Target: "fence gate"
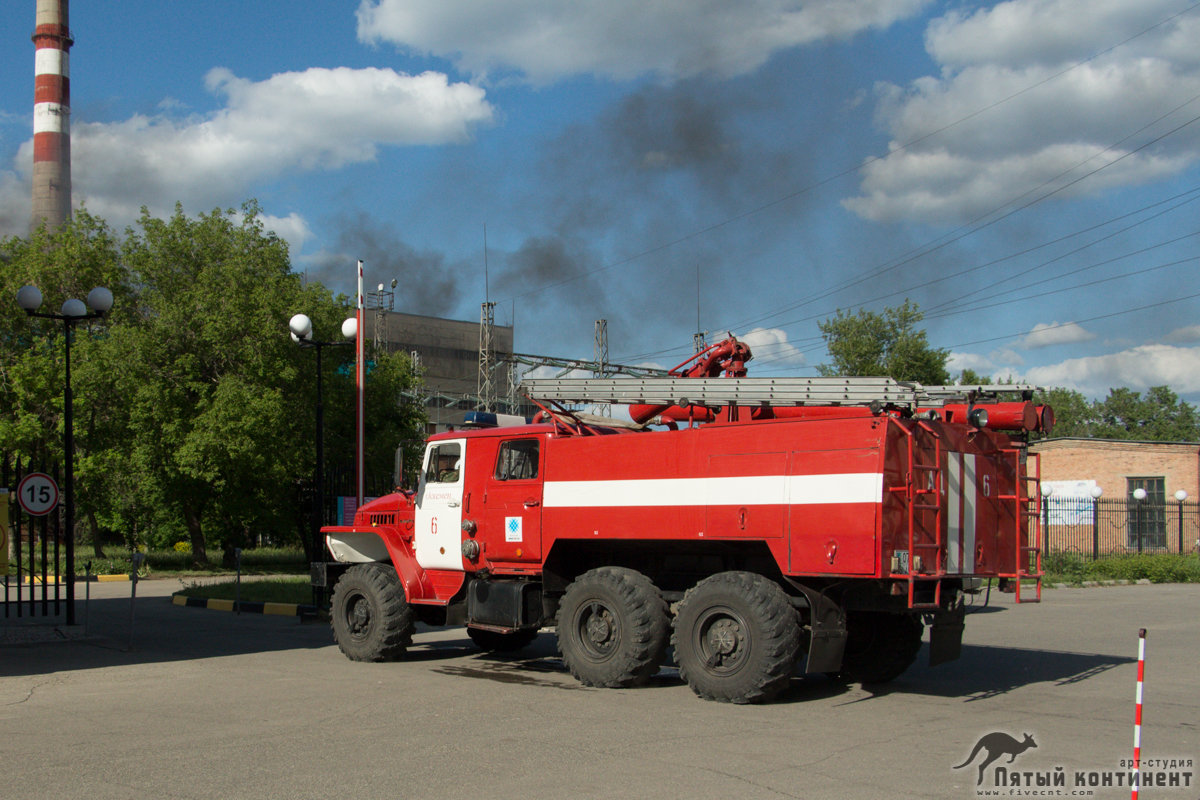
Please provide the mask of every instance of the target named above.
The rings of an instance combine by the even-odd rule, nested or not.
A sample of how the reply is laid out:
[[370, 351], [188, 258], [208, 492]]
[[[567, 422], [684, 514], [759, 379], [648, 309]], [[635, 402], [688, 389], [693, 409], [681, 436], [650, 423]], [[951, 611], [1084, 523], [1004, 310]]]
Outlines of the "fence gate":
[[[34, 464], [0, 455], [0, 503], [0, 576], [4, 580], [3, 613], [6, 620], [27, 617], [65, 617], [65, 624], [75, 624], [73, 580], [74, 576], [74, 547], [61, 547], [65, 540], [59, 502], [42, 512], [42, 508], [52, 500], [52, 489], [60, 483], [59, 465]], [[24, 504], [18, 494], [23, 489], [30, 494]], [[26, 506], [40, 513], [30, 514]]]

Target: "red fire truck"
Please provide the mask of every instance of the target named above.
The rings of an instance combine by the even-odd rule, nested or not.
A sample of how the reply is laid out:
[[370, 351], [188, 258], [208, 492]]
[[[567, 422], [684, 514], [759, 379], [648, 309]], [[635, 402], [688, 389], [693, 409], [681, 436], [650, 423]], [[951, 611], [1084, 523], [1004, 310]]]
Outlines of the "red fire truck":
[[[895, 678], [915, 660], [927, 624], [932, 665], [956, 658], [961, 647], [965, 592], [989, 577], [1024, 601], [1041, 599], [1038, 469], [1023, 445], [1029, 434], [1052, 426], [1051, 409], [1033, 405], [1030, 385], [928, 387], [881, 378], [746, 378], [749, 347], [730, 337], [660, 378], [551, 379], [527, 382], [527, 393], [545, 409], [531, 424], [452, 431], [429, 438], [416, 485], [365, 504], [350, 525], [323, 528], [331, 561], [314, 566], [314, 581], [332, 588], [332, 629], [342, 651], [353, 660], [377, 661], [403, 658], [416, 624], [461, 625], [484, 650], [517, 650], [553, 624], [565, 666], [586, 686], [625, 687], [642, 684], [663, 665], [670, 649], [682, 677], [700, 697], [740, 703], [770, 700], [798, 673], [824, 673], [873, 684]], [[583, 403], [628, 403], [631, 423], [595, 418], [567, 409]]]

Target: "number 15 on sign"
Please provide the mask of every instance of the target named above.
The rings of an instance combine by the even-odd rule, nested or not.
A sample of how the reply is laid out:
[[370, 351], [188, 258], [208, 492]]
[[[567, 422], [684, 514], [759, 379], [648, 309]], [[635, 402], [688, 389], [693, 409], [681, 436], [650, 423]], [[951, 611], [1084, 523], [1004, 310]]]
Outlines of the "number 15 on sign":
[[23, 478], [18, 487], [18, 501], [23, 509], [30, 515], [41, 516], [48, 514], [56, 507], [59, 497], [59, 489], [57, 483], [50, 475], [43, 473], [30, 473]]

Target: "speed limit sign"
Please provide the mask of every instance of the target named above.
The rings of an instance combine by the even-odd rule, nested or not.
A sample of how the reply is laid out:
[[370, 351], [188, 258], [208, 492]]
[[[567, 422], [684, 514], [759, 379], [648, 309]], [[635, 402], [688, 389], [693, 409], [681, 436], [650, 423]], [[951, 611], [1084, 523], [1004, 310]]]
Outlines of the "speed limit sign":
[[23, 478], [18, 487], [18, 501], [23, 509], [30, 515], [41, 516], [48, 514], [57, 506], [59, 495], [59, 489], [55, 480], [48, 474], [35, 472], [27, 475]]

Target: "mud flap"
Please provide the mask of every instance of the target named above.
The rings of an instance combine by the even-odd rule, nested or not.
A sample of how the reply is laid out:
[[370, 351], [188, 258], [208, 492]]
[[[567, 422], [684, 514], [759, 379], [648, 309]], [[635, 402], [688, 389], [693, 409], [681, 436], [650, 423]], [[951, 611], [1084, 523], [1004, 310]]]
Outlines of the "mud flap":
[[804, 673], [832, 673], [840, 670], [847, 637], [846, 618], [843, 609], [836, 603], [823, 594], [801, 584], [788, 580], [791, 584], [804, 593], [810, 608], [810, 639]]
[[929, 665], [934, 666], [960, 658], [965, 616], [965, 605], [960, 595], [948, 605], [934, 612], [930, 630]]

